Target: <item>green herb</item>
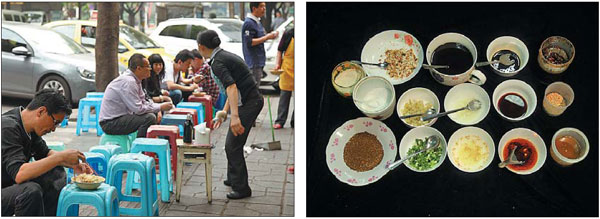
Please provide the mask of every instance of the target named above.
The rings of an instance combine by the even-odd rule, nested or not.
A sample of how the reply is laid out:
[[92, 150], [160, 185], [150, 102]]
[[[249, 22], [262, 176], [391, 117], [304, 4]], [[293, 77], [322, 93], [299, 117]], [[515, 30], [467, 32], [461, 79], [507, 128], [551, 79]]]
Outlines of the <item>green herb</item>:
[[[442, 147], [437, 147], [437, 148], [430, 150], [425, 151], [420, 153], [409, 159], [409, 165], [420, 171], [431, 169], [434, 166], [439, 162], [442, 155], [443, 149]], [[408, 151], [407, 155], [410, 155], [422, 150], [425, 149], [425, 141], [421, 139], [416, 139], [414, 144]]]

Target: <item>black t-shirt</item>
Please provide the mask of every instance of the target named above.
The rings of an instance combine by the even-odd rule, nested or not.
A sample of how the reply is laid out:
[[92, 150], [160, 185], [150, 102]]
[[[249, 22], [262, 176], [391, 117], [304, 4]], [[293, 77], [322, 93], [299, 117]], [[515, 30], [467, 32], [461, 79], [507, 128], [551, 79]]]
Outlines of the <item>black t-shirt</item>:
[[147, 96], [152, 97], [156, 97], [161, 95], [161, 91], [160, 84], [161, 79], [158, 74], [157, 74], [153, 71], [151, 71], [151, 74], [149, 78], [142, 80], [142, 86]]
[[15, 179], [20, 167], [27, 162], [33, 157], [37, 160], [40, 160], [46, 157], [50, 151], [45, 142], [41, 137], [36, 135], [35, 132], [30, 133], [31, 137], [25, 132], [20, 113], [23, 109], [22, 107], [18, 107], [2, 114], [1, 134], [2, 134], [1, 144], [2, 174], [2, 188], [4, 188], [16, 184]]
[[293, 28], [286, 30], [282, 36], [282, 37], [278, 46], [278, 51], [285, 52], [287, 49], [291, 41], [291, 40], [294, 36], [294, 28]]
[[226, 88], [235, 83], [241, 95], [241, 100], [239, 100], [242, 104], [250, 100], [258, 99], [262, 97], [258, 89], [258, 85], [248, 67], [242, 58], [230, 52], [220, 49], [214, 56], [210, 63], [211, 68], [214, 74], [221, 82], [224, 88]]

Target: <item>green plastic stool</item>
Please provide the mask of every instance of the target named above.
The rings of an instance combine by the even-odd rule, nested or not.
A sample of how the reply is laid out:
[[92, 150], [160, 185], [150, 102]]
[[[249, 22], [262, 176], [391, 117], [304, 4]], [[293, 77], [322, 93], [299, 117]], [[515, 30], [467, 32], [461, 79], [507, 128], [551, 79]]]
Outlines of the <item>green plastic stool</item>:
[[129, 135], [130, 145], [131, 145], [133, 141], [137, 138], [138, 131], [136, 131], [134, 132], [129, 134], [128, 137]]
[[49, 149], [56, 151], [64, 151], [66, 148], [63, 142], [55, 141], [47, 141], [46, 144]]
[[99, 144], [100, 145], [105, 145], [109, 144], [118, 145], [122, 148], [122, 153], [129, 153], [131, 146], [132, 141], [130, 137], [130, 135], [111, 135], [104, 133], [101, 138]]

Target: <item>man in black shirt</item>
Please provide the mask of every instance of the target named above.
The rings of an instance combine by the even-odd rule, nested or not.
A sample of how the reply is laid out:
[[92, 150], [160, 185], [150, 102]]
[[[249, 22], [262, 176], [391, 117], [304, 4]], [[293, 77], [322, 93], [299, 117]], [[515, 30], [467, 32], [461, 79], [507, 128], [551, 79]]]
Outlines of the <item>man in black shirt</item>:
[[[73, 168], [76, 173], [92, 173], [92, 169], [85, 162], [85, 156], [77, 150], [71, 149], [59, 152], [50, 150], [41, 136], [54, 131], [64, 118], [69, 115], [72, 111], [64, 95], [53, 89], [44, 89], [38, 92], [26, 108], [18, 107], [2, 114], [2, 122], [1, 126], [2, 132], [1, 146], [2, 166], [2, 188], [1, 192], [2, 202], [2, 216], [56, 216], [58, 198], [61, 190], [66, 184], [66, 178], [63, 166]], [[36, 160], [29, 162], [32, 157]], [[83, 163], [78, 162], [81, 158]]]

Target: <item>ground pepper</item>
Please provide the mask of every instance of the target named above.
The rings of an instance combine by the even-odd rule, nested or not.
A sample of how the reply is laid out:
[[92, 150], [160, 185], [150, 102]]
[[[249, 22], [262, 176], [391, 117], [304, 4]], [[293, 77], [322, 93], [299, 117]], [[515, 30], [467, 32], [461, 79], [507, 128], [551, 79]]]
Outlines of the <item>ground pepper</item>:
[[344, 161], [350, 169], [360, 172], [368, 171], [372, 169], [380, 163], [383, 157], [383, 148], [376, 136], [367, 132], [362, 132], [356, 134], [350, 138], [344, 149]]

